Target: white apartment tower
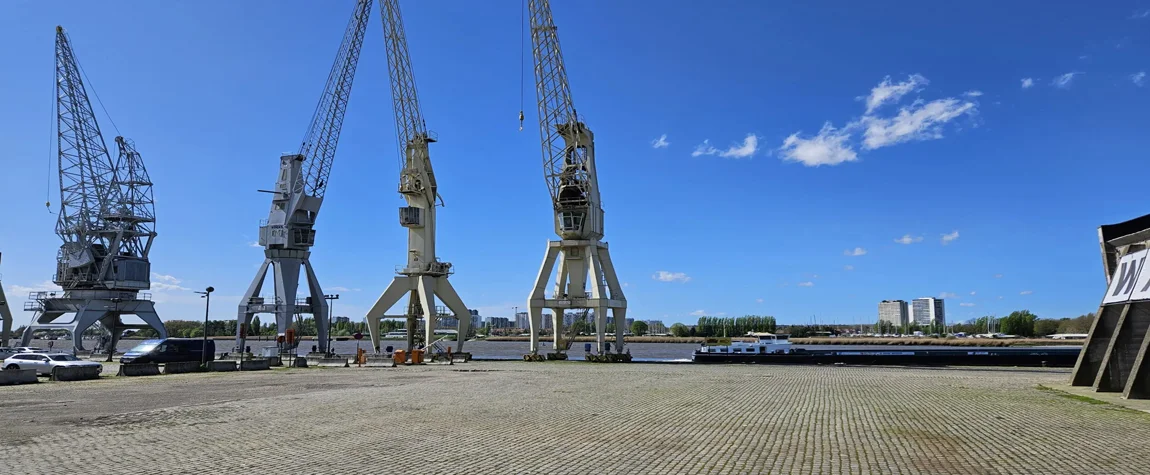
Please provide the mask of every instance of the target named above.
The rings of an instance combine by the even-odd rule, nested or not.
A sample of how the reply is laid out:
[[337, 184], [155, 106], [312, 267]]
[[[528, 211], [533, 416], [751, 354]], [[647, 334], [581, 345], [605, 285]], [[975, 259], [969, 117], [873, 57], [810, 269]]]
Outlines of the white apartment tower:
[[944, 303], [944, 299], [929, 297], [924, 297], [913, 300], [911, 304], [911, 312], [910, 317], [913, 322], [923, 326], [934, 324], [942, 325], [946, 325]]

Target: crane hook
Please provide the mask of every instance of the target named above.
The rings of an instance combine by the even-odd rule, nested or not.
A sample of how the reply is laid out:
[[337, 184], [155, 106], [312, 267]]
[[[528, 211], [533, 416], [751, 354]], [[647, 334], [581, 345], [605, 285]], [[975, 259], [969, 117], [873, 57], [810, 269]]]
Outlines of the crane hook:
[[519, 113], [519, 123], [520, 121], [519, 131], [523, 131], [524, 114], [522, 110]]

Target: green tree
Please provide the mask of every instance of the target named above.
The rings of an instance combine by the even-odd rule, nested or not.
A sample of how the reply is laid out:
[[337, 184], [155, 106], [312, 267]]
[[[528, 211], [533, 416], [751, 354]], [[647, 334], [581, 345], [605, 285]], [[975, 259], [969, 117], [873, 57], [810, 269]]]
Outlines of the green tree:
[[1013, 312], [999, 321], [1000, 332], [1011, 335], [1016, 335], [1026, 337], [1032, 337], [1035, 333], [1035, 322], [1038, 317], [1027, 310], [1023, 310]]
[[648, 325], [646, 322], [639, 320], [635, 320], [631, 326], [631, 333], [637, 336], [641, 336], [645, 335], [648, 331]]
[[1037, 336], [1047, 336], [1058, 332], [1059, 325], [1061, 324], [1061, 320], [1045, 319], [1037, 319], [1034, 324], [1034, 334]]
[[893, 322], [880, 320], [875, 324], [874, 333], [881, 334], [891, 334], [896, 333], [897, 329], [895, 324]]
[[1056, 333], [1089, 333], [1090, 328], [1092, 325], [1095, 318], [1095, 313], [1090, 313], [1074, 318], [1061, 319]]
[[690, 328], [682, 323], [675, 323], [669, 329], [671, 334], [676, 337], [686, 337], [690, 336]]
[[253, 317], [253, 318], [247, 332], [250, 335], [257, 336], [261, 334], [262, 327], [260, 319], [258, 315]]

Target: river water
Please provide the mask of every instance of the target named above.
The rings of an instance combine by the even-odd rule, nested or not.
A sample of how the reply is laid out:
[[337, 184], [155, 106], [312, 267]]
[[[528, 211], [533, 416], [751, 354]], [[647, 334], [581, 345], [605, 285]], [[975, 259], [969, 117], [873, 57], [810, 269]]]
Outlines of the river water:
[[[700, 345], [693, 343], [627, 343], [626, 347], [636, 361], [690, 361], [693, 351]], [[467, 341], [463, 349], [479, 359], [521, 359], [524, 354], [528, 352], [529, 344], [525, 342], [503, 341]], [[900, 351], [914, 349], [954, 349], [977, 350], [981, 347], [932, 346], [855, 345], [801, 345], [802, 348], [814, 350], [819, 349]], [[357, 340], [333, 341], [333, 348], [338, 354], [351, 355], [356, 354]], [[66, 351], [70, 349], [71, 340], [48, 341], [42, 340], [34, 340], [32, 346], [48, 349], [50, 343], [54, 343], [54, 349]], [[248, 340], [247, 344], [256, 355], [260, 354], [263, 347], [275, 347], [275, 340]], [[583, 342], [576, 342], [569, 352], [570, 360], [584, 360]], [[234, 340], [216, 340], [217, 353], [230, 352], [234, 344]], [[123, 352], [140, 343], [140, 340], [121, 340], [117, 346], [117, 352]], [[397, 349], [405, 349], [406, 343], [402, 340], [382, 340], [381, 347], [392, 346]], [[315, 341], [305, 340], [300, 343], [298, 354], [303, 355], [310, 351]], [[552, 351], [551, 342], [543, 342], [539, 352], [544, 353]], [[358, 342], [360, 348], [371, 351], [370, 341], [365, 339]], [[96, 342], [85, 340], [85, 346], [90, 349], [94, 346]]]

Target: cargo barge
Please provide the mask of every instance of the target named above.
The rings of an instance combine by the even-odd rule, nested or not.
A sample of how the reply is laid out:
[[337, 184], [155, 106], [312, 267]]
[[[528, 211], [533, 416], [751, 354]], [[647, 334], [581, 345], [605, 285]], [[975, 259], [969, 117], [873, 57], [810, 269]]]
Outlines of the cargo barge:
[[802, 364], [898, 365], [923, 366], [1021, 366], [1044, 367], [1074, 367], [1080, 351], [1079, 347], [1027, 347], [963, 348], [959, 347], [941, 348], [898, 348], [884, 349], [875, 347], [822, 349], [804, 348], [790, 343], [787, 335], [777, 335], [766, 333], [751, 334], [759, 339], [754, 342], [707, 342], [694, 351], [691, 361], [698, 363]]

